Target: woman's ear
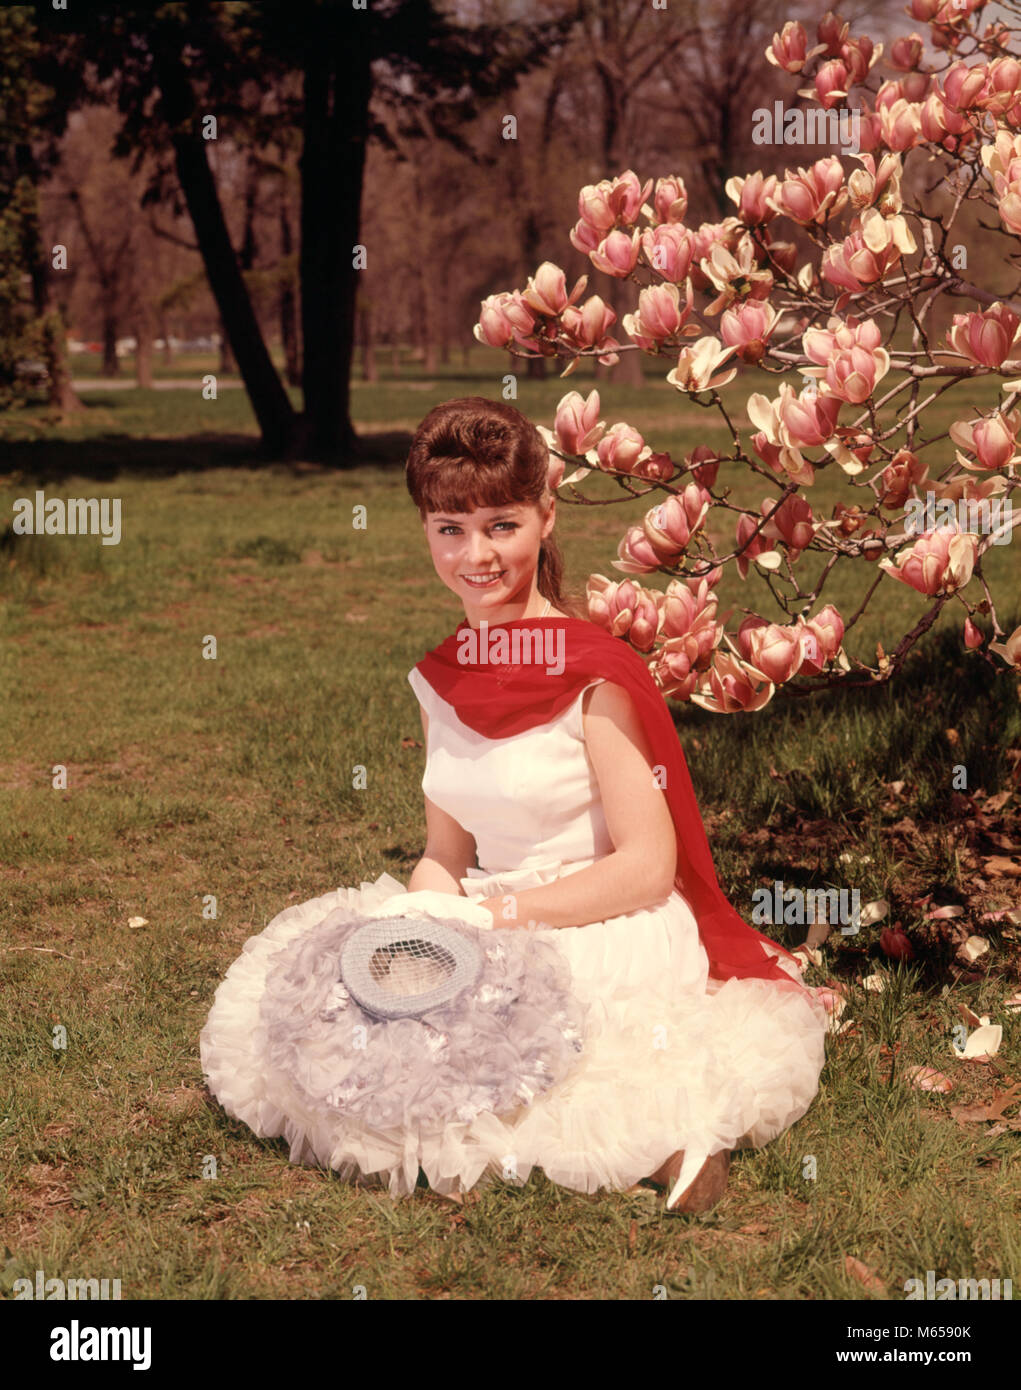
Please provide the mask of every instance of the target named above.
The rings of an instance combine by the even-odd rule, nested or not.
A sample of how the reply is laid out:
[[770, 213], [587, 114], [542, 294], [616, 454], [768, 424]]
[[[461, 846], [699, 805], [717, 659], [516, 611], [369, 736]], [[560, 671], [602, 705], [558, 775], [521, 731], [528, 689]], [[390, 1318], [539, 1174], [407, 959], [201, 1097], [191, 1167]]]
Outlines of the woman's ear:
[[550, 535], [554, 528], [555, 523], [556, 499], [554, 498], [549, 505], [549, 510], [542, 526], [541, 537], [544, 540]]

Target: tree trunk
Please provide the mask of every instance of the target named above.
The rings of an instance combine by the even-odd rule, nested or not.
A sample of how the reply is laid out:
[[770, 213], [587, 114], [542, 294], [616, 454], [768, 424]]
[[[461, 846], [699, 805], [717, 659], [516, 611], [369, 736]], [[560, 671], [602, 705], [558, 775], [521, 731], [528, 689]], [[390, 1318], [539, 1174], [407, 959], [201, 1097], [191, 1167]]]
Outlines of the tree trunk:
[[219, 352], [220, 358], [218, 372], [221, 376], [237, 374], [237, 364], [228, 335], [221, 319]]
[[43, 254], [40, 235], [38, 190], [39, 176], [30, 146], [25, 142], [15, 145], [15, 160], [18, 173], [30, 181], [32, 193], [21, 222], [22, 256], [31, 280], [32, 301], [41, 332], [44, 358], [49, 376], [49, 400], [63, 416], [84, 409], [84, 405], [73, 389], [67, 358], [66, 329], [60, 309], [51, 300], [47, 262]]
[[107, 376], [116, 376], [120, 374], [120, 365], [116, 350], [117, 332], [117, 320], [110, 315], [105, 315], [103, 323], [103, 373]]
[[264, 451], [276, 457], [287, 453], [296, 440], [298, 420], [267, 350], [230, 239], [203, 140], [194, 133], [195, 97], [180, 57], [161, 48], [154, 53], [154, 76], [159, 87], [175, 153], [177, 173], [191, 215], [209, 283], [260, 428]]
[[66, 327], [59, 309], [55, 307], [46, 312], [42, 320], [44, 354], [50, 379], [50, 399], [63, 416], [85, 409], [83, 404], [74, 391], [67, 359], [66, 344]]
[[370, 308], [364, 307], [359, 310], [359, 324], [362, 354], [362, 379], [366, 382], [373, 383], [379, 380], [378, 366], [376, 362], [372, 315]]
[[153, 374], [152, 317], [148, 305], [143, 305], [135, 318], [134, 332], [136, 339], [136, 379], [138, 387], [144, 389], [152, 389], [154, 384]]
[[[290, 386], [301, 387], [299, 348], [296, 320], [296, 302], [293, 280], [289, 276], [281, 280], [278, 304], [281, 336], [286, 367], [286, 379]], [[293, 251], [293, 242], [286, 201], [282, 194], [280, 202], [281, 257], [288, 260]]]
[[359, 271], [354, 259], [359, 239], [361, 200], [365, 165], [369, 102], [372, 88], [371, 59], [362, 36], [357, 12], [332, 9], [303, 14], [309, 28], [304, 70], [304, 141], [300, 164], [302, 193], [300, 270], [303, 347], [303, 385], [307, 426], [307, 447], [312, 456], [341, 468], [352, 465], [357, 440], [350, 418], [350, 376], [354, 345], [354, 320]]

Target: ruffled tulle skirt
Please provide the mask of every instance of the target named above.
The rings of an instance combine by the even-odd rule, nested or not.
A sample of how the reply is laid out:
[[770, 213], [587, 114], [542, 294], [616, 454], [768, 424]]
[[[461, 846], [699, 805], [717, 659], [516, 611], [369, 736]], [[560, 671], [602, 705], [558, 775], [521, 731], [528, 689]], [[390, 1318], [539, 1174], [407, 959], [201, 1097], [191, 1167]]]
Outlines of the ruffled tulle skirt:
[[[820, 1003], [798, 985], [759, 980], [707, 981], [707, 961], [689, 905], [676, 891], [660, 905], [582, 927], [538, 931], [565, 959], [583, 1023], [580, 1047], [565, 1076], [514, 1109], [446, 1123], [373, 1124], [371, 1105], [357, 1115], [317, 1098], [321, 1093], [298, 1080], [316, 1066], [317, 1040], [297, 1029], [292, 1079], [264, 1066], [260, 1054], [261, 1010], [276, 955], [311, 933], [340, 907], [364, 914], [400, 910], [405, 888], [386, 873], [373, 883], [342, 889], [285, 910], [246, 944], [219, 987], [200, 1041], [201, 1062], [211, 1091], [228, 1114], [262, 1137], [287, 1139], [291, 1161], [329, 1166], [346, 1178], [381, 1183], [394, 1197], [414, 1190], [421, 1170], [437, 1193], [463, 1192], [495, 1177], [523, 1185], [536, 1167], [561, 1186], [583, 1192], [626, 1189], [656, 1170], [678, 1148], [687, 1153], [680, 1183], [688, 1185], [707, 1156], [725, 1149], [763, 1145], [797, 1121], [812, 1104], [823, 1062], [828, 1017]], [[550, 881], [561, 867], [489, 875], [474, 870], [463, 886], [474, 898], [498, 896]], [[465, 897], [413, 894], [411, 900], [435, 896], [450, 916], [480, 912]]]

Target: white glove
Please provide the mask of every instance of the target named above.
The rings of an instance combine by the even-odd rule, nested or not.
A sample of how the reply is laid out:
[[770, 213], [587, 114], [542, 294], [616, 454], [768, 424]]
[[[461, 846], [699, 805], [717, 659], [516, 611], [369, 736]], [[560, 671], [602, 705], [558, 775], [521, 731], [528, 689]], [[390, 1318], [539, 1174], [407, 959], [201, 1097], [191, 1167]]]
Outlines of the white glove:
[[374, 919], [404, 916], [423, 916], [439, 919], [459, 919], [481, 929], [492, 929], [495, 924], [491, 912], [465, 897], [435, 890], [417, 890], [393, 895], [366, 915]]

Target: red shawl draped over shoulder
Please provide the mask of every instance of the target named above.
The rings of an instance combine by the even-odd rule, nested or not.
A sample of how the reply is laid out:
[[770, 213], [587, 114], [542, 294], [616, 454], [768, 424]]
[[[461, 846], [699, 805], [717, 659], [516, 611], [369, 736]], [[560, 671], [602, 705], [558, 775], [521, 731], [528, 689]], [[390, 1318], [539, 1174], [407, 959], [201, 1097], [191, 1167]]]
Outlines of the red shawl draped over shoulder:
[[518, 620], [488, 627], [488, 648], [504, 630], [510, 639], [515, 629], [543, 630], [551, 649], [563, 654], [564, 670], [552, 675], [545, 663], [528, 657], [528, 641], [517, 638], [524, 660], [500, 665], [490, 662], [485, 633], [474, 634], [483, 641], [469, 641], [471, 630], [467, 621], [419, 662], [416, 668], [466, 725], [487, 738], [505, 738], [547, 722], [568, 707], [584, 687], [599, 677], [624, 688], [632, 698], [652, 748], [654, 763], [665, 769], [665, 793], [676, 831], [678, 855], [675, 886], [692, 908], [709, 961], [710, 975], [717, 980], [754, 977], [791, 982], [791, 976], [763, 948], [763, 944], [791, 959], [790, 953], [746, 924], [720, 889], [687, 765], [666, 701], [637, 652], [602, 628], [582, 619], [550, 617]]

